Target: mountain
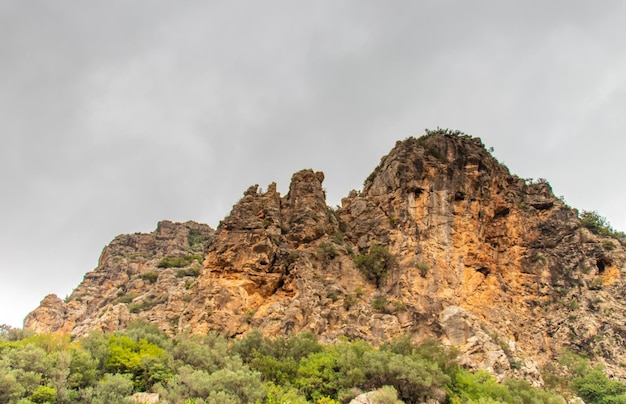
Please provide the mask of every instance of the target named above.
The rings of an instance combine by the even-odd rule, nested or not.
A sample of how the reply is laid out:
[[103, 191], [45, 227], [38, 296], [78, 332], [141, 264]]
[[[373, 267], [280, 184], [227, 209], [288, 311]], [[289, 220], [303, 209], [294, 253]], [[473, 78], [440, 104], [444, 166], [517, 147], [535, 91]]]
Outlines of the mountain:
[[327, 207], [323, 187], [324, 173], [305, 170], [293, 174], [288, 194], [282, 197], [271, 183], [264, 192], [252, 185], [215, 230], [204, 224], [160, 222], [153, 233], [117, 236], [103, 251], [98, 264], [65, 301], [51, 294], [25, 319], [24, 328], [39, 332], [67, 332], [79, 337], [94, 329], [111, 331], [124, 328], [132, 319], [145, 319], [171, 334], [217, 330], [233, 338], [255, 328], [275, 337], [309, 329], [327, 343], [345, 337], [379, 343], [407, 333], [416, 341], [433, 336], [460, 349], [462, 363], [471, 369], [486, 368], [501, 378], [514, 375], [541, 384], [540, 367], [552, 361], [564, 347], [585, 354], [604, 366], [607, 375], [626, 379], [626, 325], [625, 252], [623, 235], [612, 231], [596, 214], [585, 212], [581, 215], [553, 194], [548, 181], [518, 178], [491, 156], [479, 139], [445, 129], [397, 142], [366, 180], [362, 191], [351, 191], [338, 208]]

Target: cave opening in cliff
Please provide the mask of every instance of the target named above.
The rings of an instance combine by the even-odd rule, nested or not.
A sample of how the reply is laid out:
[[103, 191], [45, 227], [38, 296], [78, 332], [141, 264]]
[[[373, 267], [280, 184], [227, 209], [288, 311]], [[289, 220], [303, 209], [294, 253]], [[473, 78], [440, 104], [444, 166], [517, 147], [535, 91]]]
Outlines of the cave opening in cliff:
[[600, 274], [604, 272], [607, 269], [605, 268], [611, 265], [610, 259], [609, 261], [607, 258], [601, 257], [596, 260], [596, 265]]
[[478, 272], [482, 274], [486, 277], [491, 273], [490, 269], [485, 267], [481, 267], [477, 269], [477, 273]]

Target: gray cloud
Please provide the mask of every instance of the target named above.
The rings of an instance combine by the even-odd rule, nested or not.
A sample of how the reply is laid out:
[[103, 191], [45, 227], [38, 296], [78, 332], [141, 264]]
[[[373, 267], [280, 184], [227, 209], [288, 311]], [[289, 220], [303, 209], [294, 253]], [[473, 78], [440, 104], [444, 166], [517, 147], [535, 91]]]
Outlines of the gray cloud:
[[399, 2], [351, 1], [188, 2], [178, 3], [155, 1], [91, 3], [11, 0], [0, 4], [0, 182], [3, 192], [0, 214], [1, 321], [16, 325], [49, 291], [65, 296], [96, 263], [100, 251], [116, 234], [152, 230], [158, 220], [197, 220], [216, 226], [250, 184], [276, 181], [281, 192], [286, 193], [291, 173], [305, 167], [325, 171], [329, 204], [338, 204], [351, 188], [360, 188], [363, 180], [396, 141], [438, 126], [457, 129], [480, 137], [513, 172], [525, 177], [545, 177], [574, 207], [599, 210], [619, 229], [626, 229], [626, 215], [620, 205], [626, 194], [617, 181], [624, 146], [626, 70], [622, 2], [454, 1]]

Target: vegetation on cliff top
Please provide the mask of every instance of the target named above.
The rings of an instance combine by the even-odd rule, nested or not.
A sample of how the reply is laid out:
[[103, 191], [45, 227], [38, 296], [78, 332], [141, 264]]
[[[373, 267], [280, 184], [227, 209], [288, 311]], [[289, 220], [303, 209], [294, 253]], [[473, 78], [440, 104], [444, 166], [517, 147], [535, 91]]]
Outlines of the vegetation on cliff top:
[[580, 221], [582, 226], [588, 229], [593, 233], [603, 236], [610, 237], [620, 240], [626, 238], [626, 234], [623, 232], [615, 230], [610, 224], [605, 217], [601, 216], [598, 212], [594, 211], [582, 211], [579, 216]]
[[521, 380], [507, 379], [500, 383], [486, 371], [470, 372], [462, 368], [457, 360], [455, 351], [430, 340], [421, 345], [414, 345], [405, 337], [377, 348], [362, 341], [343, 341], [334, 345], [321, 345], [310, 332], [277, 339], [264, 338], [260, 332], [252, 332], [235, 343], [212, 333], [202, 336], [179, 335], [173, 339], [162, 334], [154, 326], [138, 323], [121, 332], [110, 334], [95, 332], [84, 338], [74, 341], [67, 335], [44, 334], [30, 335], [20, 330], [3, 327], [0, 331], [0, 403], [124, 403], [133, 392], [147, 391], [159, 394], [161, 402], [182, 403], [345, 403], [362, 392], [376, 390], [380, 403], [436, 401], [454, 403], [489, 402], [518, 403], [562, 403], [562, 397], [577, 393], [588, 403], [626, 403], [626, 384], [610, 380], [597, 368], [591, 368], [586, 360], [569, 352], [564, 353], [562, 363], [545, 369], [546, 390], [538, 389]]

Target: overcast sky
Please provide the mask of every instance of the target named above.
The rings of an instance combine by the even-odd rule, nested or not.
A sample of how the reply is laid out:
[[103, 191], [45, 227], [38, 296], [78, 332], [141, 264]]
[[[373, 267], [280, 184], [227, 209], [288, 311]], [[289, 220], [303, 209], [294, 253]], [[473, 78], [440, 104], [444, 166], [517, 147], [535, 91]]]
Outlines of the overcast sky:
[[620, 230], [626, 230], [625, 191], [622, 175], [626, 161], [626, 1], [365, 1], [318, 0], [314, 1], [37, 1], [1, 0], [0, 11], [0, 322], [21, 327], [23, 318], [49, 292], [65, 297], [96, 264], [102, 248], [120, 233], [151, 232], [159, 220], [198, 221], [216, 227], [249, 185], [276, 183], [284, 196], [292, 173], [305, 167], [324, 171], [329, 205], [336, 205], [352, 189], [360, 189], [365, 178], [397, 140], [424, 134], [424, 128], [453, 128], [478, 137], [518, 176], [549, 179], [555, 192], [576, 208], [598, 211]]

